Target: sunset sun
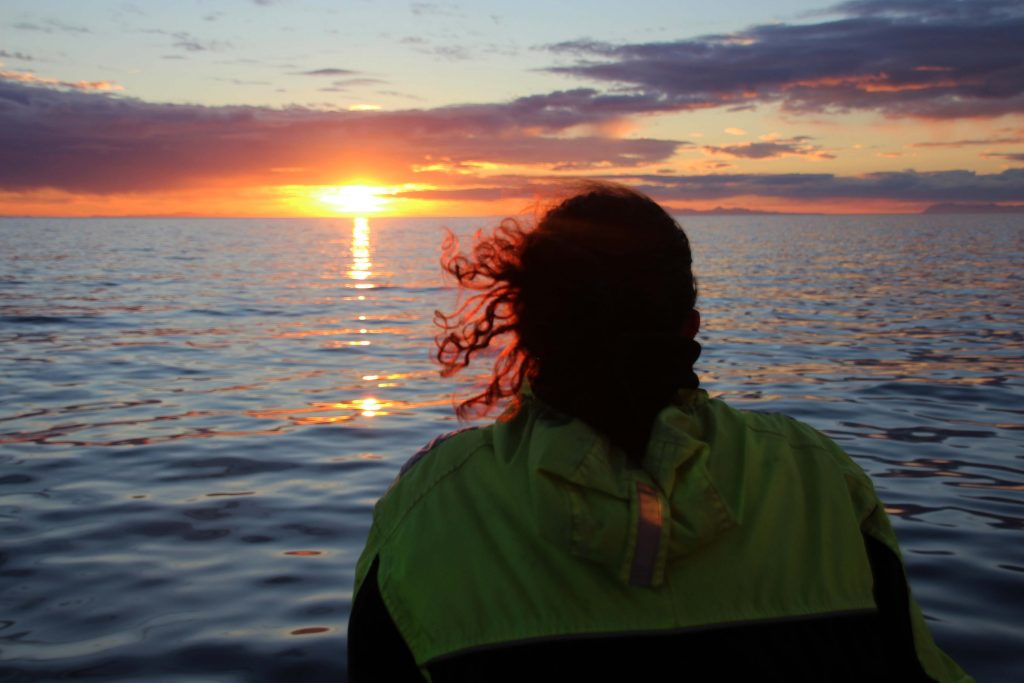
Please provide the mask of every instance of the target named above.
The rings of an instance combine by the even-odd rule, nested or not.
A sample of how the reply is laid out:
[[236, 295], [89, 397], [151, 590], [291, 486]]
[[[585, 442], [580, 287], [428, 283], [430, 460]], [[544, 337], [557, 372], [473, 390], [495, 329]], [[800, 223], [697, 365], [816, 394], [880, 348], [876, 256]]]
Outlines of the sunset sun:
[[344, 185], [326, 189], [317, 196], [318, 200], [340, 213], [362, 215], [376, 213], [386, 209], [390, 201], [385, 195], [389, 193], [387, 188], [364, 185]]

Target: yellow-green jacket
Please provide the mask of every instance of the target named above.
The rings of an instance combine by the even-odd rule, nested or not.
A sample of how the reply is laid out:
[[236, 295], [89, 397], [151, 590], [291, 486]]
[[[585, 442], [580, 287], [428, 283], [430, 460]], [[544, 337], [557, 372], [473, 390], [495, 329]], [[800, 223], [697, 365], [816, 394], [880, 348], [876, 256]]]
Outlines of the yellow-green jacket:
[[[416, 455], [376, 507], [371, 535], [357, 568], [357, 591], [375, 558], [379, 558], [377, 580], [383, 602], [421, 670], [437, 658], [494, 645], [584, 635], [665, 632], [875, 610], [872, 576], [862, 534], [879, 540], [899, 555], [897, 540], [867, 475], [830, 439], [787, 416], [736, 410], [698, 390], [685, 390], [656, 418], [641, 468], [630, 466], [624, 454], [586, 424], [557, 413], [527, 394], [517, 415], [484, 428], [463, 431]], [[914, 647], [924, 672], [939, 682], [972, 680], [934, 644], [917, 606], [910, 600]]]

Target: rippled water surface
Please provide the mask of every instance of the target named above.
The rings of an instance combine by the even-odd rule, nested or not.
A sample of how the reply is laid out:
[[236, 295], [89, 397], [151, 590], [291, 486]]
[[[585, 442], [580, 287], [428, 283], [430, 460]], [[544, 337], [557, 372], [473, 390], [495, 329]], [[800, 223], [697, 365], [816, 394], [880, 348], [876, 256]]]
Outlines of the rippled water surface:
[[[436, 266], [444, 221], [416, 219], [328, 220], [2, 220], [0, 234], [0, 680], [213, 681], [345, 680], [345, 634], [355, 563], [369, 527], [372, 507], [409, 454], [453, 423], [451, 382], [440, 380], [430, 362], [433, 311], [453, 303]], [[694, 244], [704, 326], [699, 372], [705, 389], [743, 407], [786, 412], [832, 435], [873, 477], [902, 541], [913, 588], [940, 645], [981, 681], [1015, 680], [1024, 665], [1024, 295], [1024, 218], [1008, 216], [906, 217], [690, 217], [684, 224]], [[460, 233], [489, 222], [459, 219], [446, 224]]]

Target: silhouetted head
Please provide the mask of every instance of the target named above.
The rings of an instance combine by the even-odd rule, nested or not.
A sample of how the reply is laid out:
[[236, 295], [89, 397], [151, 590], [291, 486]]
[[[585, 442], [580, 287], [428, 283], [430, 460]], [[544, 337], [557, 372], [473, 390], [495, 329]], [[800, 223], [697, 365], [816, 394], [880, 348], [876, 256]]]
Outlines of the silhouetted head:
[[506, 220], [488, 237], [478, 234], [471, 256], [459, 254], [454, 239], [447, 242], [443, 265], [464, 287], [479, 291], [451, 316], [437, 315], [445, 332], [438, 337], [439, 359], [448, 375], [467, 365], [473, 354], [506, 334], [508, 343], [497, 362], [488, 389], [460, 405], [460, 414], [517, 394], [525, 378], [543, 401], [587, 422], [633, 452], [641, 436], [616, 437], [616, 431], [643, 432], [644, 440], [654, 414], [681, 388], [698, 386], [692, 367], [700, 348], [693, 340], [700, 320], [694, 309], [697, 293], [688, 238], [676, 222], [653, 200], [622, 185], [591, 185], [546, 212], [533, 230], [524, 230], [516, 221]]

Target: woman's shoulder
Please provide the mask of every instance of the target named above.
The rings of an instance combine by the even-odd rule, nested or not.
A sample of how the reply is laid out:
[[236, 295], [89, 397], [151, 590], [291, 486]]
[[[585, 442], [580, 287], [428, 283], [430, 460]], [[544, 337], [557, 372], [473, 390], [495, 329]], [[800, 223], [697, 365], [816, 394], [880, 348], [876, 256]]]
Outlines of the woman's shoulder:
[[425, 457], [431, 456], [436, 460], [445, 456], [433, 455], [443, 450], [450, 457], [469, 453], [477, 448], [486, 441], [486, 434], [481, 427], [467, 426], [440, 434], [434, 437], [417, 451], [404, 463], [399, 472], [398, 479], [404, 476]]
[[374, 506], [373, 523], [367, 545], [359, 562], [357, 577], [359, 582], [369, 567], [368, 562], [375, 556], [379, 549], [412, 515], [442, 483], [456, 475], [468, 460], [489, 447], [490, 437], [488, 428], [469, 427], [450, 431], [434, 437], [407, 460], [383, 495]]
[[[869, 475], [836, 441], [808, 424], [782, 413], [737, 409], [720, 400], [710, 399], [708, 403], [709, 422], [713, 423], [707, 441], [716, 457], [712, 458], [712, 470], [726, 476], [725, 472], [743, 472], [755, 479], [767, 472], [791, 482], [791, 493], [803, 489], [808, 499], [818, 500], [826, 489], [835, 493], [845, 491], [844, 499], [848, 500], [861, 522], [868, 520], [881, 506]], [[879, 522], [878, 537], [891, 541], [886, 525]]]
[[854, 498], [863, 499], [862, 505], [871, 505], [874, 498], [874, 488], [867, 474], [835, 440], [812, 426], [783, 413], [736, 408], [719, 399], [708, 399], [705, 416], [706, 440], [718, 454], [732, 453], [750, 466], [751, 460], [788, 461], [796, 469], [805, 471], [809, 468], [828, 470], [845, 479], [847, 487]]
[[783, 413], [769, 410], [738, 408], [720, 398], [708, 398], [706, 401], [707, 411], [716, 422], [720, 428], [756, 432], [775, 436], [797, 445], [812, 447], [835, 447], [834, 442], [827, 436], [809, 425]]
[[843, 464], [852, 463], [841, 447], [829, 436], [808, 424], [781, 412], [737, 408], [718, 398], [709, 398], [706, 403], [708, 415], [714, 424], [715, 432], [750, 435], [758, 435], [767, 440], [784, 443], [792, 449], [821, 451]]
[[444, 481], [456, 475], [471, 458], [488, 450], [491, 443], [491, 429], [487, 427], [465, 427], [440, 434], [429, 441], [417, 451], [403, 464], [395, 478], [375, 508], [375, 519], [379, 521], [382, 517], [401, 519], [426, 495]]

